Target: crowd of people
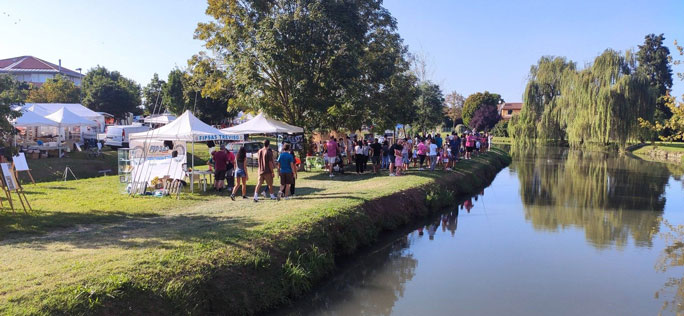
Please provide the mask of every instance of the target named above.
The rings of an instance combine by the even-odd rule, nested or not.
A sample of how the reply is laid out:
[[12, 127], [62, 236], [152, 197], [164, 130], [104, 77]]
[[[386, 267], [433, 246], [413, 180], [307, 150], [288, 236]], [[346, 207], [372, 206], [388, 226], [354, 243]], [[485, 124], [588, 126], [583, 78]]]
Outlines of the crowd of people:
[[[354, 165], [356, 174], [364, 174], [368, 172], [378, 174], [384, 170], [388, 171], [390, 176], [401, 176], [411, 168], [419, 170], [450, 170], [461, 160], [471, 159], [475, 155], [488, 150], [491, 142], [491, 136], [486, 133], [466, 133], [459, 135], [453, 132], [443, 138], [441, 134], [416, 135], [412, 138], [399, 139], [391, 144], [388, 140], [370, 139], [358, 139], [349, 136], [337, 139], [333, 136], [315, 151], [323, 156], [326, 169], [330, 178], [334, 177], [336, 172], [344, 173], [346, 165]], [[297, 158], [291, 144], [284, 143], [281, 151], [276, 158], [269, 140], [264, 140], [263, 147], [255, 154], [257, 165], [257, 180], [253, 195], [254, 202], [258, 202], [260, 195], [273, 200], [288, 199], [295, 194], [295, 184], [297, 177], [297, 172], [301, 165], [301, 160]], [[225, 189], [230, 192], [230, 198], [234, 201], [239, 192], [243, 199], [247, 199], [247, 182], [249, 178], [247, 153], [245, 147], [240, 147], [236, 155], [226, 149], [225, 145], [220, 145], [219, 149], [212, 152], [208, 165], [214, 176], [214, 190], [221, 192]], [[280, 188], [274, 193], [273, 183], [277, 174], [280, 181]], [[371, 168], [367, 168], [370, 162]]]
[[372, 172], [376, 174], [383, 170], [388, 170], [390, 176], [399, 176], [406, 172], [412, 165], [419, 170], [429, 170], [433, 171], [437, 169], [450, 170], [459, 161], [463, 159], [470, 159], [475, 155], [488, 150], [491, 143], [491, 136], [487, 133], [473, 133], [469, 132], [459, 135], [453, 132], [443, 138], [440, 133], [423, 135], [417, 135], [413, 138], [402, 138], [391, 144], [387, 140], [379, 141], [379, 139], [358, 139], [347, 136], [337, 139], [333, 136], [317, 150], [323, 155], [326, 168], [331, 178], [335, 176], [335, 172], [344, 173], [344, 165], [355, 165], [355, 173], [364, 174], [368, 170], [368, 163], [371, 162]]

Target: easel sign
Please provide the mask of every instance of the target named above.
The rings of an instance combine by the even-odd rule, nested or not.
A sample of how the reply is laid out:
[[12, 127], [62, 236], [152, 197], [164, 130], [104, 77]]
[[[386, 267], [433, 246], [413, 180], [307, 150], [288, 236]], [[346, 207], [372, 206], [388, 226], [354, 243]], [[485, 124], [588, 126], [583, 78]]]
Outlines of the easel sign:
[[32, 183], [35, 184], [35, 182], [30, 171], [31, 170], [28, 166], [25, 155], [22, 151], [22, 153], [18, 153], [18, 155], [17, 156], [13, 156], [13, 161], [14, 169], [16, 173], [16, 177], [18, 181], [19, 176], [19, 172], [26, 172], [31, 180]]
[[[13, 212], [15, 211], [11, 194], [12, 191], [16, 192], [20, 202], [26, 214], [27, 212], [26, 208], [28, 205], [29, 210], [32, 210], [30, 205], [24, 193], [22, 187], [18, 183], [15, 177], [15, 174], [12, 170], [10, 163], [0, 163], [0, 170], [2, 174], [2, 188]], [[2, 203], [0, 201], [0, 207], [2, 207]]]

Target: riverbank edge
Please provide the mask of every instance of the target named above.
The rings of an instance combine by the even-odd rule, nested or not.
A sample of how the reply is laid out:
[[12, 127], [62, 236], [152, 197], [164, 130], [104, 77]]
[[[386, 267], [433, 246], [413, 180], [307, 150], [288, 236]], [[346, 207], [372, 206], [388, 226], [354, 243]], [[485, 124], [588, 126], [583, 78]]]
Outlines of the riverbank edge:
[[[680, 164], [684, 165], [684, 152], [672, 152], [665, 150], [659, 149], [649, 144], [644, 143], [631, 146], [627, 148], [627, 152], [637, 157], [647, 160], [657, 162], [667, 163], [674, 164]], [[637, 153], [637, 149], [638, 150], [645, 147], [650, 147], [649, 151], [645, 153]]]
[[278, 235], [268, 236], [255, 240], [252, 248], [235, 253], [220, 253], [201, 262], [192, 262], [179, 274], [164, 277], [167, 281], [163, 289], [146, 286], [144, 281], [130, 279], [112, 283], [111, 287], [101, 293], [91, 293], [87, 303], [80, 304], [54, 305], [46, 314], [156, 315], [185, 314], [247, 315], [262, 313], [273, 309], [307, 292], [335, 270], [335, 259], [352, 256], [362, 247], [371, 245], [383, 231], [393, 231], [416, 219], [428, 216], [454, 202], [457, 196], [472, 194], [478, 192], [491, 182], [499, 172], [512, 162], [510, 155], [503, 150], [494, 149], [468, 162], [470, 169], [450, 172], [426, 184], [367, 201], [356, 207], [340, 210], [331, 210], [330, 215], [315, 219]]

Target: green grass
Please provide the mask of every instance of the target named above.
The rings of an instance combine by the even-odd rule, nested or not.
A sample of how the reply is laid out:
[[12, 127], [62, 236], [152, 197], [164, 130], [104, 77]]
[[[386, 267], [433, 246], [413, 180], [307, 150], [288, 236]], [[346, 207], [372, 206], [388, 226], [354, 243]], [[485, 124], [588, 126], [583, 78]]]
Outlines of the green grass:
[[[70, 168], [79, 179], [103, 176], [97, 171], [110, 169], [109, 175], [117, 172], [117, 151], [107, 149], [103, 149], [103, 156], [99, 158], [88, 158], [86, 152], [75, 152], [67, 153], [65, 157], [61, 158], [27, 159], [28, 166], [31, 170], [31, 174], [36, 182], [54, 181], [63, 178], [65, 167], [69, 166]], [[26, 183], [30, 181], [28, 175], [20, 172], [20, 179], [22, 183]]]
[[510, 137], [500, 137], [496, 136], [492, 138], [492, 143], [497, 144], [511, 144], [512, 140], [512, 138]]
[[[499, 152], [460, 163], [453, 172], [412, 172], [402, 177], [394, 177], [350, 174], [331, 178], [320, 172], [301, 173], [297, 183], [297, 198], [278, 202], [268, 200], [257, 203], [239, 198], [234, 202], [225, 194], [202, 193], [185, 194], [182, 199], [143, 197], [133, 198], [120, 194], [116, 175], [75, 181], [42, 183], [26, 186], [27, 195], [35, 210], [28, 215], [18, 212], [15, 216], [5, 208], [0, 214], [0, 300], [0, 314], [38, 314], [121, 313], [121, 308], [129, 308], [132, 314], [207, 313], [206, 297], [220, 298], [225, 306], [240, 306], [240, 313], [250, 313], [280, 302], [287, 297], [307, 290], [313, 282], [332, 268], [334, 249], [340, 248], [351, 253], [359, 244], [372, 240], [378, 231], [367, 215], [358, 208], [380, 198], [392, 196], [386, 203], [401, 203], [402, 196], [393, 197], [398, 192], [433, 184], [447, 175], [461, 179], [457, 187], [483, 185], [485, 180], [476, 173], [484, 167], [494, 173], [504, 154]], [[255, 175], [251, 171], [247, 196], [253, 193]], [[399, 224], [387, 215], [382, 227]], [[302, 239], [311, 243], [302, 249]]]

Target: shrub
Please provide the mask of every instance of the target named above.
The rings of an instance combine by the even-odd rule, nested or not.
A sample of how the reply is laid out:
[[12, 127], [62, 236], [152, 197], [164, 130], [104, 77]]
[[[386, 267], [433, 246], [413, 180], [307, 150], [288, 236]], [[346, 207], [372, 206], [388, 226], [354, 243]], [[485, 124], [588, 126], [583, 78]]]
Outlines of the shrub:
[[501, 120], [495, 125], [491, 131], [492, 136], [503, 137], [509, 137], [508, 129], [509, 125], [509, 121], [507, 120]]

